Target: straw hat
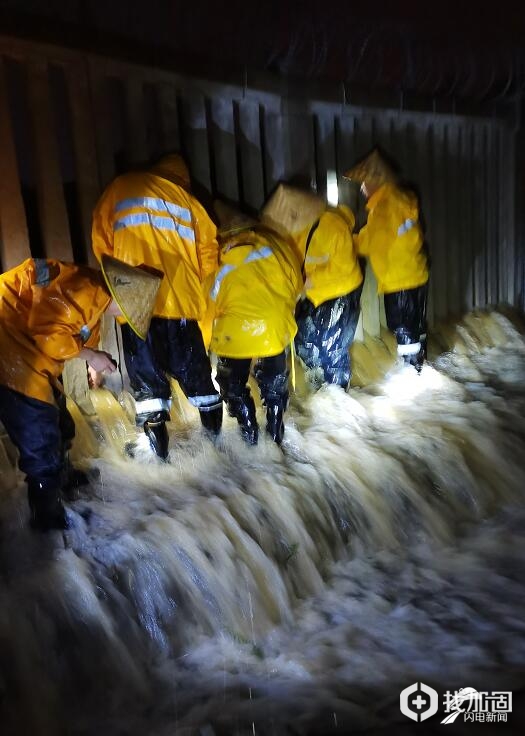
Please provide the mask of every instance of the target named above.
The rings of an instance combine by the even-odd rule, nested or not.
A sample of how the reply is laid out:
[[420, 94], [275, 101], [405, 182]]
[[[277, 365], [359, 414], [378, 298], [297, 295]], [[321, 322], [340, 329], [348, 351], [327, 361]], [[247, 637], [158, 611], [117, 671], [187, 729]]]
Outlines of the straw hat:
[[280, 184], [266, 204], [261, 213], [261, 222], [271, 228], [284, 235], [295, 235], [303, 231], [314, 223], [326, 209], [326, 201], [314, 193], [284, 184]]
[[219, 236], [226, 236], [242, 230], [256, 227], [259, 223], [253, 218], [221, 200], [214, 201], [214, 208], [220, 223]]
[[395, 181], [395, 176], [393, 171], [389, 165], [383, 158], [377, 149], [375, 150], [344, 174], [344, 178], [361, 183], [364, 182], [369, 182], [379, 186], [385, 183]]
[[135, 267], [104, 254], [101, 264], [103, 274], [111, 295], [117, 303], [124, 317], [132, 329], [142, 340], [146, 339], [158, 291], [163, 277], [159, 272], [155, 274], [141, 267]]

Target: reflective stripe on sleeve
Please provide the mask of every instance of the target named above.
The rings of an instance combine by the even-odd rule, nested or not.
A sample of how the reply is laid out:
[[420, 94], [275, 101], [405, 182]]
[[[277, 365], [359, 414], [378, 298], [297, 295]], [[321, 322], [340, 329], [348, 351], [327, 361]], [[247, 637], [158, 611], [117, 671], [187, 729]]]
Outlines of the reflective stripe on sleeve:
[[188, 222], [192, 221], [190, 210], [182, 207], [174, 203], [159, 198], [145, 197], [129, 198], [118, 202], [115, 207], [115, 213], [138, 207], [159, 211], [166, 211], [171, 215]]
[[173, 231], [177, 232], [181, 237], [195, 242], [195, 235], [193, 228], [181, 224], [168, 217], [163, 217], [152, 215], [148, 213], [138, 213], [125, 216], [115, 221], [113, 227], [114, 233], [122, 229], [145, 225], [149, 225], [155, 229]]
[[416, 221], [409, 218], [407, 218], [399, 227], [397, 233], [398, 237], [403, 235], [416, 225]]
[[222, 281], [226, 275], [235, 269], [235, 266], [231, 264], [225, 264], [218, 272], [216, 277], [212, 288], [210, 292], [210, 297], [212, 301], [216, 301], [221, 285]]
[[270, 257], [273, 253], [272, 248], [265, 246], [257, 250], [253, 251], [244, 259], [243, 264], [246, 264], [257, 260], [266, 258]]

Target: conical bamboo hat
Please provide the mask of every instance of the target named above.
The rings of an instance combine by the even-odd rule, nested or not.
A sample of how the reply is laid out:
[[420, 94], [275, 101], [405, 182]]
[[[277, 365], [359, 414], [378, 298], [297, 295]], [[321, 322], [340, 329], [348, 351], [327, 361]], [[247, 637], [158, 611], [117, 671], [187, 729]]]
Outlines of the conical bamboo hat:
[[345, 178], [359, 183], [366, 182], [370, 182], [376, 185], [381, 185], [385, 183], [395, 181], [395, 174], [389, 165], [381, 155], [377, 149], [370, 154], [344, 174]]
[[298, 234], [314, 223], [326, 209], [326, 201], [312, 192], [281, 183], [264, 206], [261, 212], [261, 222], [269, 227], [286, 236]]
[[145, 340], [147, 335], [156, 300], [157, 293], [160, 287], [162, 277], [160, 273], [155, 274], [141, 267], [135, 267], [104, 254], [101, 265], [103, 274], [111, 295], [117, 303], [124, 317], [132, 329], [141, 339]]

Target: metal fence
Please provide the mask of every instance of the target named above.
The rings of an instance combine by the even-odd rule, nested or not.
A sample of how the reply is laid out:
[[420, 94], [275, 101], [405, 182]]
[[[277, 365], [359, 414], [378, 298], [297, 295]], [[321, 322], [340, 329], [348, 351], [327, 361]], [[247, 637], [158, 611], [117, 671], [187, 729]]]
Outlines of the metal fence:
[[[180, 149], [186, 157], [202, 198], [223, 197], [257, 210], [280, 179], [308, 182], [324, 194], [328, 178], [337, 175], [341, 200], [357, 206], [356, 190], [341, 178], [342, 172], [377, 143], [400, 163], [405, 180], [413, 183], [419, 192], [432, 262], [430, 321], [501, 302], [523, 306], [523, 258], [515, 239], [515, 132], [505, 120], [353, 107], [340, 101], [318, 101], [261, 91], [249, 86], [231, 86], [184, 77], [168, 71], [128, 64], [57, 48], [0, 37], [0, 258], [4, 271], [31, 255], [91, 262], [90, 227], [92, 209], [103, 187], [118, 173], [163, 151]], [[373, 298], [365, 311], [365, 329], [375, 335], [379, 331], [380, 305]]]

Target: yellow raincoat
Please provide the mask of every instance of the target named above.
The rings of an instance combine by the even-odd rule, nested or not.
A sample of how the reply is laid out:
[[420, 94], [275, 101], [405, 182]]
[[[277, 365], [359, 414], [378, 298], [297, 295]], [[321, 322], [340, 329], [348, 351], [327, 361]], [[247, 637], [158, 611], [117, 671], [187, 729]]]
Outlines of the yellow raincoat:
[[44, 259], [28, 259], [18, 266], [0, 276], [0, 384], [33, 398], [54, 404], [53, 389], [59, 388], [58, 379], [62, 372], [65, 359], [75, 358], [83, 347], [97, 348], [99, 339], [100, 319], [112, 300], [99, 272], [90, 268]]
[[367, 204], [368, 214], [367, 224], [362, 228], [357, 237], [358, 253], [363, 256], [368, 256], [378, 284], [378, 293], [389, 293], [416, 288], [427, 283], [429, 275], [427, 260], [423, 252], [423, 235], [418, 220], [419, 215], [416, 195], [403, 191], [391, 183], [385, 183], [371, 196]]
[[355, 224], [355, 217], [348, 207], [342, 205], [334, 209], [330, 208], [321, 215], [318, 226], [313, 233], [305, 259], [305, 254], [308, 237], [311, 230], [311, 225], [294, 238], [304, 265], [305, 275], [305, 294], [315, 307], [328, 300], [347, 294], [359, 287], [363, 280], [363, 277], [354, 245], [352, 232]]
[[168, 156], [149, 171], [124, 174], [114, 180], [104, 192], [96, 207], [93, 218], [92, 241], [95, 255], [99, 261], [104, 253], [135, 266], [145, 265], [162, 272], [164, 276], [158, 293], [153, 316], [173, 319], [182, 318], [201, 320], [206, 310], [206, 281], [217, 271], [218, 249], [215, 226], [202, 206], [188, 191], [189, 179], [185, 165], [180, 156]]
[[233, 358], [257, 358], [278, 355], [289, 345], [297, 331], [294, 315], [296, 302], [302, 287], [302, 280], [300, 264], [295, 254], [288, 244], [278, 235], [259, 228], [253, 230], [248, 228], [221, 240], [220, 266], [210, 292], [210, 299], [214, 309], [211, 349], [217, 356]]

